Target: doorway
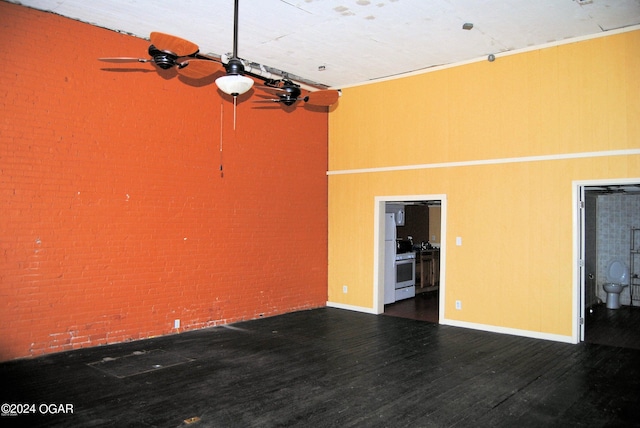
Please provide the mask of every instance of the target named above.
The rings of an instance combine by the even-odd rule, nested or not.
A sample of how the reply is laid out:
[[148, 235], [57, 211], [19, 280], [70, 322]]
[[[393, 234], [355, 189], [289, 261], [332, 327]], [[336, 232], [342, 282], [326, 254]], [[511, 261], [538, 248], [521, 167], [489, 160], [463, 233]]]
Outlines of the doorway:
[[[376, 232], [375, 232], [377, 244], [374, 257], [376, 273], [374, 277], [374, 308], [376, 313], [439, 323], [444, 315], [442, 311], [445, 293], [446, 231], [446, 195], [402, 195], [404, 196], [377, 197], [375, 203]], [[402, 241], [403, 246], [411, 245], [411, 252], [415, 252], [415, 287], [410, 296], [389, 302], [389, 288], [394, 286], [392, 279], [395, 267], [389, 265], [390, 259], [396, 256], [394, 245], [391, 250], [385, 239], [388, 233], [384, 214], [400, 212], [401, 221], [396, 223], [394, 237]], [[387, 294], [385, 298], [385, 287]]]
[[[606, 269], [608, 262], [613, 258], [622, 259], [631, 270], [631, 251], [633, 247], [631, 229], [640, 227], [640, 179], [611, 181], [604, 180], [576, 183], [575, 193], [577, 200], [577, 251], [578, 257], [576, 261], [578, 284], [578, 317], [577, 341], [622, 347], [640, 349], [640, 302], [637, 295], [640, 288], [633, 285], [638, 283], [637, 276], [640, 270], [640, 264], [636, 263], [635, 272], [630, 272], [631, 282], [620, 295], [620, 309], [610, 309], [606, 307], [606, 294], [601, 287], [606, 280]], [[634, 298], [631, 292], [632, 288], [637, 293]]]

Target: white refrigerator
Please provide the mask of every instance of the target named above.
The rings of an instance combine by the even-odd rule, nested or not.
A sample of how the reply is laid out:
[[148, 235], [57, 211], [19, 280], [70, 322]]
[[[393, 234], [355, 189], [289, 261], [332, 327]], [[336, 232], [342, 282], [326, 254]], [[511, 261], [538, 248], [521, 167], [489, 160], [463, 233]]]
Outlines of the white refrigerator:
[[396, 247], [396, 228], [395, 213], [385, 213], [385, 219], [384, 232], [385, 236], [384, 255], [384, 304], [395, 303], [395, 288], [396, 274], [395, 269]]

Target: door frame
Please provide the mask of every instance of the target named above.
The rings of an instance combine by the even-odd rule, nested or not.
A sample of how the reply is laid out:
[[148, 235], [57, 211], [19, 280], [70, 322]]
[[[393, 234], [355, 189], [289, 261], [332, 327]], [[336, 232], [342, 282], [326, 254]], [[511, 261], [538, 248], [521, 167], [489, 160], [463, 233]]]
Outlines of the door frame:
[[573, 204], [573, 277], [574, 282], [573, 295], [572, 320], [573, 318], [572, 338], [574, 343], [578, 343], [584, 341], [585, 337], [585, 324], [586, 320], [585, 295], [586, 290], [585, 277], [585, 247], [584, 243], [585, 235], [585, 221], [584, 198], [585, 187], [614, 185], [630, 185], [640, 183], [640, 178], [619, 178], [617, 179], [577, 180], [572, 182]]
[[440, 261], [439, 296], [439, 324], [444, 318], [445, 285], [446, 247], [446, 230], [447, 208], [447, 199], [446, 194], [423, 194], [419, 195], [408, 195], [376, 196], [374, 199], [374, 243], [373, 306], [373, 313], [380, 314], [384, 312], [384, 261], [385, 211], [386, 203], [393, 202], [440, 201], [441, 207]]

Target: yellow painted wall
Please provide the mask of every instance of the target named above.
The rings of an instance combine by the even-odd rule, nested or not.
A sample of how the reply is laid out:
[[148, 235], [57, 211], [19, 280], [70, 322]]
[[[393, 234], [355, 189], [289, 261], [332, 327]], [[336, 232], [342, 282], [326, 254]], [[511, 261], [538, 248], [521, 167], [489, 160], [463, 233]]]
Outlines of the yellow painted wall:
[[[346, 89], [329, 118], [329, 246], [328, 298], [330, 303], [373, 309], [374, 253], [374, 197], [379, 196], [429, 194], [447, 195], [445, 316], [453, 320], [571, 337], [574, 284], [573, 272], [573, 180], [640, 178], [640, 154], [613, 156], [602, 152], [640, 148], [640, 30], [496, 58], [495, 62], [482, 61], [413, 76]], [[384, 171], [355, 171], [351, 170], [470, 161], [570, 154], [594, 152], [607, 155], [580, 158]], [[455, 299], [463, 301], [463, 310], [454, 310]], [[463, 237], [463, 246], [455, 246], [455, 237]], [[348, 293], [342, 293], [342, 285], [348, 285]]]

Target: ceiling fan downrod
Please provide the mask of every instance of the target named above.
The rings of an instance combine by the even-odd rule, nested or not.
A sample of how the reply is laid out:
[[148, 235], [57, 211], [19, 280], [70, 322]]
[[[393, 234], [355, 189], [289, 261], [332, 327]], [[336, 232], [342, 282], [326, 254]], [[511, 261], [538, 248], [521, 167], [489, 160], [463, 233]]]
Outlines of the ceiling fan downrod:
[[234, 97], [234, 98], [249, 91], [253, 85], [253, 80], [243, 75], [245, 70], [244, 66], [239, 58], [237, 54], [238, 40], [238, 22], [239, 0], [234, 0], [234, 23], [233, 46], [233, 56], [225, 66], [227, 73], [228, 74], [217, 79], [216, 80], [216, 84], [220, 90]]

